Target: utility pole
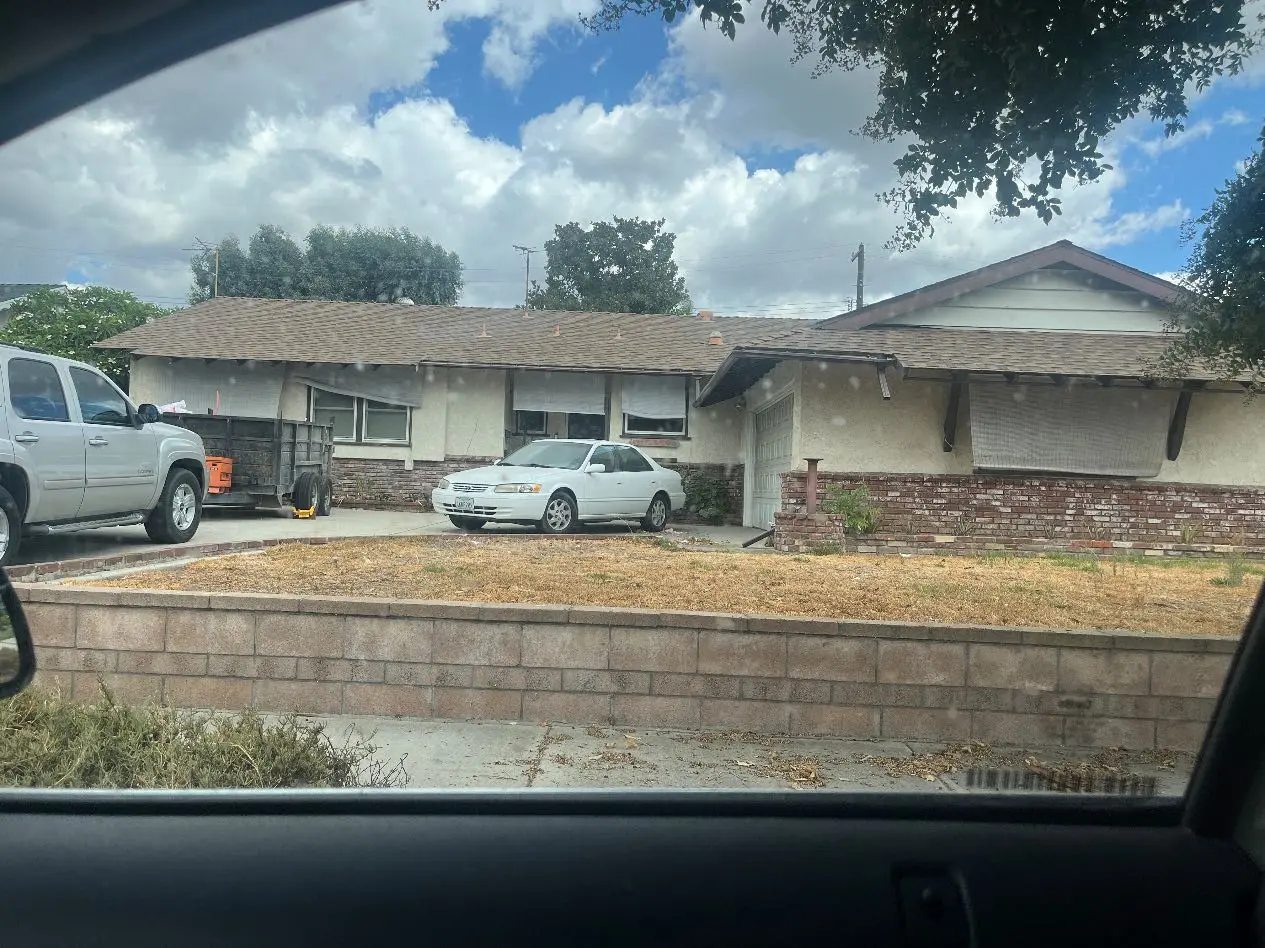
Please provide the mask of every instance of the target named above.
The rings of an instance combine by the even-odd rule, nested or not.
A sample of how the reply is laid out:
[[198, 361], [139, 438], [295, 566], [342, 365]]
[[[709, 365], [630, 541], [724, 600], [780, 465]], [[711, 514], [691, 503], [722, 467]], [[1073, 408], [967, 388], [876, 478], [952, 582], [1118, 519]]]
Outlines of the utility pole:
[[187, 252], [201, 251], [204, 252], [214, 252], [214, 258], [213, 283], [212, 290], [212, 298], [218, 297], [218, 283], [219, 261], [220, 254], [218, 244], [214, 247], [207, 245], [205, 241], [195, 237], [195, 242], [199, 246], [192, 248], [181, 248]]
[[537, 252], [537, 248], [532, 248], [521, 245], [513, 245], [514, 249], [524, 255], [526, 267], [525, 278], [524, 303], [524, 309], [528, 309], [528, 302], [530, 290], [530, 258], [533, 253]]
[[864, 243], [858, 245], [857, 251], [852, 254], [851, 260], [857, 263], [856, 295], [855, 304], [855, 309], [863, 308], [865, 252]]

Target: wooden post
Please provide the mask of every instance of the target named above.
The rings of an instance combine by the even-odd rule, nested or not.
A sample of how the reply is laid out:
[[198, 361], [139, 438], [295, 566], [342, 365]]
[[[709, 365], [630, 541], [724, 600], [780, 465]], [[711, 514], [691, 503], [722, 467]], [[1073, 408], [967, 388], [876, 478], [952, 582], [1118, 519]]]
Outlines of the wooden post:
[[810, 516], [815, 515], [817, 504], [817, 466], [822, 458], [806, 458], [807, 465], [806, 486], [806, 513]]

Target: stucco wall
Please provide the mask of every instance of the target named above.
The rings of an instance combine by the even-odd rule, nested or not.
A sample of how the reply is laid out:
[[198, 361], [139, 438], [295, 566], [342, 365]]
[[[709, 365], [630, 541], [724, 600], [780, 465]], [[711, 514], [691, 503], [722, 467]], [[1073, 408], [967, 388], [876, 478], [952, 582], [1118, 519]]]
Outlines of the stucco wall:
[[802, 457], [821, 457], [820, 469], [840, 471], [947, 474], [972, 472], [968, 398], [961, 398], [956, 446], [953, 452], [942, 451], [943, 425], [950, 387], [946, 383], [901, 380], [897, 371], [888, 372], [892, 396], [889, 401], [881, 397], [877, 374], [872, 364], [804, 363], [798, 414], [800, 434], [796, 468], [803, 469]]
[[479, 456], [500, 457], [504, 455], [505, 432], [506, 373], [501, 370], [451, 368], [447, 370], [445, 436], [445, 451], [447, 455], [464, 457]]
[[[673, 459], [683, 464], [736, 464], [742, 461], [742, 436], [745, 418], [733, 399], [719, 404], [699, 409], [690, 404], [686, 438], [679, 438], [665, 434], [664, 439], [677, 442], [675, 446], [641, 445], [647, 454], [660, 460]], [[610, 388], [610, 437], [616, 440], [626, 440], [635, 443], [647, 440], [646, 436], [626, 435], [623, 431], [622, 390], [625, 376], [612, 376]], [[692, 379], [689, 388], [691, 401], [698, 391]]]
[[237, 363], [229, 361], [171, 360], [164, 357], [132, 357], [129, 396], [138, 404], [147, 402], [159, 405], [184, 400], [190, 412], [204, 413], [215, 407], [217, 390], [220, 396], [219, 407], [220, 413], [271, 418], [276, 417], [282, 389], [284, 366], [272, 363]]
[[1265, 441], [1265, 400], [1248, 401], [1242, 394], [1220, 393], [1195, 393], [1191, 400], [1182, 448], [1177, 461], [1164, 461], [1157, 480], [1186, 483], [1222, 484], [1234, 486], [1265, 485], [1265, 450], [1260, 447]]
[[1141, 293], [1121, 287], [1082, 271], [1039, 270], [959, 297], [949, 302], [885, 321], [886, 326], [906, 325], [952, 327], [1132, 332], [1162, 332], [1170, 318], [1169, 311]]

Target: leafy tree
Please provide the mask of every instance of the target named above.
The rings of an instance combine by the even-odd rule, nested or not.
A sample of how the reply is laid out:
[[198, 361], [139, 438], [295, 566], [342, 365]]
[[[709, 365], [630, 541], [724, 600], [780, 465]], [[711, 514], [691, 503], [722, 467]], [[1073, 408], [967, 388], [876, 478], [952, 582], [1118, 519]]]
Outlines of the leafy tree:
[[98, 286], [77, 288], [55, 287], [39, 289], [14, 302], [8, 309], [9, 320], [0, 331], [0, 342], [27, 346], [56, 355], [95, 365], [127, 391], [129, 356], [124, 352], [91, 348], [93, 344], [166, 315], [170, 310], [142, 301], [129, 292]]
[[612, 222], [596, 222], [586, 231], [577, 221], [555, 226], [554, 237], [546, 242], [546, 284], [535, 283], [527, 297], [530, 308], [543, 309], [688, 315], [692, 310], [692, 302], [673, 258], [676, 234], [661, 231], [665, 221], [615, 217]]
[[[934, 232], [934, 223], [971, 193], [982, 196], [994, 188], [994, 214], [1009, 218], [1031, 210], [1047, 223], [1062, 210], [1055, 194], [1067, 181], [1092, 182], [1108, 169], [1098, 142], [1125, 120], [1143, 112], [1164, 123], [1167, 135], [1179, 131], [1188, 112], [1187, 91], [1206, 87], [1219, 74], [1235, 74], [1260, 37], [1244, 23], [1244, 0], [1114, 0], [1110, 3], [1087, 3], [1082, 0], [1022, 0], [1016, 3], [979, 3], [972, 0], [929, 0], [925, 3], [896, 3], [883, 0], [763, 0], [759, 16], [767, 30], [791, 34], [794, 60], [815, 60], [815, 70], [873, 68], [878, 74], [878, 106], [859, 131], [874, 140], [913, 139], [895, 163], [899, 184], [879, 197], [903, 210], [905, 220], [890, 244], [903, 249]], [[660, 15], [667, 23], [694, 11], [732, 40], [753, 3], [736, 0], [606, 0], [586, 23], [593, 29], [615, 28], [627, 14]]]
[[1181, 311], [1187, 334], [1166, 355], [1164, 366], [1180, 377], [1192, 360], [1202, 360], [1227, 377], [1252, 375], [1258, 389], [1265, 385], [1265, 127], [1259, 138], [1262, 147], [1248, 158], [1239, 174], [1217, 190], [1214, 202], [1200, 217], [1186, 224], [1184, 238], [1197, 241], [1181, 279], [1194, 292], [1185, 297]]
[[[455, 305], [463, 287], [460, 258], [439, 245], [400, 227], [387, 230], [315, 227], [308, 233], [304, 250], [281, 227], [263, 224], [253, 235], [245, 252], [234, 235], [219, 243], [218, 295], [269, 298], [305, 298], [353, 301], [393, 301], [406, 297], [417, 303]], [[215, 284], [215, 248], [199, 252], [190, 260], [194, 279], [189, 296], [191, 304], [211, 298]]]

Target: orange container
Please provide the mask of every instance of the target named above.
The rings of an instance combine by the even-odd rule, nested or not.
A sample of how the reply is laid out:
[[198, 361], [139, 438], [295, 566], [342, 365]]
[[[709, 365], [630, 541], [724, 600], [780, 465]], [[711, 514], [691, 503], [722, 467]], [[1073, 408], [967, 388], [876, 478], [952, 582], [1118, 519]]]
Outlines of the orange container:
[[215, 456], [206, 456], [209, 478], [209, 483], [208, 487], [209, 493], [214, 494], [224, 493], [230, 488], [232, 480], [233, 461], [231, 458]]

